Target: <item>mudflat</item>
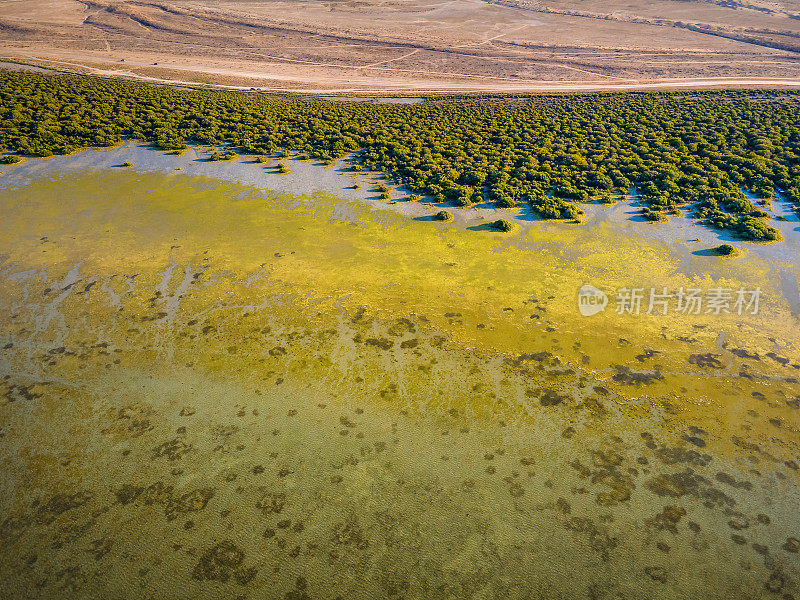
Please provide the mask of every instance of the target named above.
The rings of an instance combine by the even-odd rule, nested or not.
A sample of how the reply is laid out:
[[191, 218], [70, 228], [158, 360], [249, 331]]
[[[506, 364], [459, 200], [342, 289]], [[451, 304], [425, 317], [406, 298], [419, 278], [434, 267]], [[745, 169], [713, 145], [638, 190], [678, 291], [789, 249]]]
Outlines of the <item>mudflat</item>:
[[[481, 210], [459, 212], [451, 223], [436, 222], [343, 190], [351, 175], [294, 160], [285, 184], [248, 160], [218, 164], [130, 146], [10, 165], [0, 184], [0, 374], [0, 515], [0, 588], [4, 598], [225, 597], [284, 598], [789, 598], [800, 594], [797, 412], [800, 408], [797, 312], [797, 244], [792, 238], [732, 260], [696, 251], [688, 239], [640, 234], [643, 224], [610, 214], [589, 214], [584, 224], [532, 222], [504, 234], [481, 227]], [[761, 289], [759, 314], [624, 314], [612, 309], [586, 318], [578, 313], [577, 290], [586, 283], [615, 286]]]

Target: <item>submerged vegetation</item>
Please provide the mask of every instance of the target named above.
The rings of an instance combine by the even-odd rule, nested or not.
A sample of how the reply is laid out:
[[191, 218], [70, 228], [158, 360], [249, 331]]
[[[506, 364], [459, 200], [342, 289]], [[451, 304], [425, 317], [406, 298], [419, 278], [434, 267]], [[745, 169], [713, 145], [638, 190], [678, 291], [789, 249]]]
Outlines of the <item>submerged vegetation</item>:
[[285, 158], [293, 154], [321, 160], [325, 164], [351, 154], [352, 171], [382, 170], [391, 181], [414, 193], [456, 206], [468, 206], [487, 200], [502, 208], [527, 204], [544, 219], [580, 219], [579, 202], [608, 203], [634, 189], [646, 209], [644, 217], [658, 222], [684, 208], [708, 226], [731, 231], [747, 241], [773, 241], [781, 235], [766, 222], [768, 215], [743, 193], [769, 200], [779, 193], [800, 212], [800, 95], [794, 92], [764, 92], [622, 93], [540, 96], [526, 99], [493, 97], [431, 99], [421, 104], [350, 103], [286, 96], [182, 89], [92, 78], [7, 72], [0, 75], [0, 149], [14, 153], [2, 161], [14, 161], [16, 155], [41, 157], [68, 153], [85, 146], [112, 146], [126, 137], [147, 141], [164, 150], [182, 150], [189, 142], [226, 147], [210, 160], [230, 159], [240, 153]]

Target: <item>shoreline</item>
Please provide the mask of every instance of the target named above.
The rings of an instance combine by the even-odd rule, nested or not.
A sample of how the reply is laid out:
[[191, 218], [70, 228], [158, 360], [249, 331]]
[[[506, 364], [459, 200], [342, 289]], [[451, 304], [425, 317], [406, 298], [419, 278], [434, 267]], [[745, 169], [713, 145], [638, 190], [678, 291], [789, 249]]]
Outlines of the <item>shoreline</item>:
[[[15, 165], [8, 165], [0, 178], [0, 187], [21, 186], [38, 177], [93, 170], [182, 175], [205, 178], [209, 182], [232, 183], [263, 192], [276, 192], [309, 199], [303, 206], [313, 205], [317, 194], [331, 195], [337, 204], [330, 219], [356, 223], [359, 205], [379, 214], [394, 214], [407, 221], [424, 221], [426, 226], [444, 231], [453, 226], [474, 235], [496, 239], [500, 247], [525, 243], [531, 237], [578, 240], [613, 234], [644, 243], [657, 242], [680, 258], [679, 271], [689, 278], [701, 277], [710, 272], [715, 278], [722, 275], [725, 263], [743, 264], [762, 260], [760, 268], [769, 268], [794, 316], [800, 316], [800, 274], [793, 269], [800, 261], [800, 219], [786, 202], [775, 200], [772, 205], [770, 223], [781, 231], [784, 241], [768, 243], [743, 242], [728, 232], [711, 229], [684, 215], [671, 216], [667, 223], [651, 223], [640, 216], [635, 197], [611, 205], [579, 204], [586, 214], [580, 223], [540, 219], [527, 205], [510, 209], [496, 208], [488, 202], [461, 209], [442, 203], [417, 202], [404, 200], [409, 194], [389, 185], [393, 199], [381, 200], [375, 186], [388, 183], [379, 172], [354, 173], [346, 170], [347, 158], [341, 159], [326, 167], [313, 160], [269, 158], [263, 165], [241, 154], [231, 161], [209, 161], [205, 158], [214, 148], [193, 146], [179, 155], [153, 149], [148, 143], [127, 141], [113, 148], [88, 148], [66, 156], [27, 159]], [[710, 249], [725, 242], [746, 250], [742, 256], [733, 259], [711, 255]], [[490, 230], [487, 226], [499, 218], [515, 224], [514, 230], [507, 233]], [[450, 212], [454, 218], [446, 222], [435, 220], [435, 214], [442, 210]], [[285, 162], [291, 169], [290, 173], [278, 174], [273, 167], [279, 162]], [[352, 189], [357, 182], [362, 188]], [[126, 161], [133, 165], [121, 167]], [[786, 221], [775, 220], [782, 215]], [[569, 243], [564, 249], [571, 252]]]
[[[193, 145], [179, 155], [155, 149], [149, 143], [129, 140], [110, 148], [87, 148], [69, 155], [44, 158], [30, 157], [15, 165], [3, 165], [0, 182], [13, 185], [16, 177], [28, 178], [43, 172], [51, 165], [58, 170], [89, 168], [105, 169], [122, 168], [142, 172], [181, 173], [237, 183], [262, 190], [283, 192], [302, 196], [328, 192], [346, 200], [368, 205], [373, 209], [398, 213], [405, 218], [435, 222], [433, 216], [441, 210], [452, 212], [454, 219], [438, 226], [454, 225], [468, 229], [480, 227], [498, 219], [506, 219], [519, 226], [522, 234], [535, 224], [545, 231], [575, 228], [583, 230], [602, 225], [618, 228], [624, 233], [664, 242], [694, 254], [723, 243], [738, 244], [752, 254], [775, 263], [800, 263], [800, 218], [787, 202], [777, 199], [771, 203], [769, 224], [781, 232], [784, 240], [765, 244], [744, 241], [729, 232], [712, 229], [687, 216], [683, 210], [680, 216], [670, 215], [669, 222], [650, 223], [640, 215], [634, 194], [613, 204], [575, 203], [586, 215], [579, 223], [542, 219], [526, 205], [513, 208], [496, 208], [489, 202], [482, 202], [466, 208], [456, 207], [446, 203], [406, 200], [411, 195], [400, 186], [390, 185], [381, 172], [351, 172], [347, 170], [347, 156], [326, 167], [313, 159], [269, 157], [266, 163], [256, 163], [250, 155], [238, 155], [233, 160], [207, 161], [207, 155], [216, 148]], [[380, 199], [374, 187], [383, 183], [390, 188], [392, 196], [388, 201]], [[276, 173], [273, 167], [283, 161], [291, 170], [285, 174]], [[353, 189], [354, 184], [360, 185], [361, 189]], [[125, 163], [133, 163], [128, 167], [121, 167]], [[494, 235], [506, 235], [495, 231]]]

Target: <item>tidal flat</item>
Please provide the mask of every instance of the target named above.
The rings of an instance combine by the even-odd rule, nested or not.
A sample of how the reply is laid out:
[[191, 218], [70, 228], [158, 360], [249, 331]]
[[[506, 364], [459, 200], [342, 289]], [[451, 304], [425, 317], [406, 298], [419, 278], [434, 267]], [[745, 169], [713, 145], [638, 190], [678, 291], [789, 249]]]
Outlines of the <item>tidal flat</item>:
[[[480, 225], [490, 213], [461, 211], [450, 224], [428, 220], [436, 206], [376, 203], [367, 191], [346, 190], [350, 174], [291, 161], [292, 174], [263, 176], [263, 167], [235, 162], [220, 165], [129, 147], [14, 165], [0, 180], [0, 392], [0, 591], [4, 598], [522, 598], [573, 599], [800, 598], [800, 383], [797, 241], [758, 247], [733, 260], [707, 255], [686, 237], [651, 234], [659, 227], [616, 218], [591, 218], [582, 225], [528, 221], [511, 233], [491, 232]], [[663, 287], [762, 289], [759, 314], [633, 315], [614, 312], [613, 289]], [[577, 291], [585, 283], [606, 290], [612, 303], [604, 313], [583, 318], [577, 310]]]

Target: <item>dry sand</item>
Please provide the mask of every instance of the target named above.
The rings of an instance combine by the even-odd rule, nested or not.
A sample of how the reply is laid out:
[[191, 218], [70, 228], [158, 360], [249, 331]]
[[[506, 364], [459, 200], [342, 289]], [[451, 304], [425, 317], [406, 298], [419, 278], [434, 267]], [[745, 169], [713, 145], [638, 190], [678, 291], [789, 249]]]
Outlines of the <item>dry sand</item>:
[[59, 69], [148, 80], [278, 90], [377, 92], [463, 91], [559, 91], [681, 87], [796, 86], [800, 80], [796, 54], [800, 46], [800, 2], [728, 2], [678, 1], [635, 2], [615, 6], [593, 0], [560, 2], [556, 8], [525, 0], [438, 2], [301, 2], [293, 0], [258, 3], [241, 1], [160, 3], [105, 0], [78, 2], [74, 0], [21, 0], [0, 3], [0, 58], [52, 66]]

